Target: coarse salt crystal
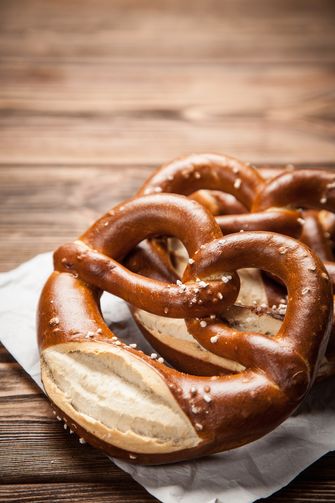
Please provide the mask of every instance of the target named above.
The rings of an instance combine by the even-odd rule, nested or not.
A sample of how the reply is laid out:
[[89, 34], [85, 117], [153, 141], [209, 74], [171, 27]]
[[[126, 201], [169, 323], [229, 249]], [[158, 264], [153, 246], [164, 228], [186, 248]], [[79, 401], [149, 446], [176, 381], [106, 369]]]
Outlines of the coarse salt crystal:
[[49, 324], [51, 326], [55, 326], [59, 324], [60, 322], [60, 321], [58, 317], [54, 317], [50, 319]]
[[199, 288], [204, 288], [208, 287], [208, 283], [204, 282], [205, 281], [200, 281], [199, 284]]

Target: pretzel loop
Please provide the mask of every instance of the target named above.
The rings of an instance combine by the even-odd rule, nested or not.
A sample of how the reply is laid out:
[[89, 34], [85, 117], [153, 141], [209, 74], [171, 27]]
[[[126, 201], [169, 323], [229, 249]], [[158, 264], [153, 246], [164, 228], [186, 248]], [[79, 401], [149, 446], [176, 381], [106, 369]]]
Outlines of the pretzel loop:
[[[258, 171], [259, 183], [253, 177], [253, 168], [242, 163], [233, 167], [232, 171], [236, 178], [232, 184], [229, 177], [234, 160], [203, 155], [177, 160], [160, 168], [144, 185], [142, 190], [151, 191], [162, 190], [189, 193], [189, 186], [193, 187], [194, 170], [197, 175], [197, 192], [189, 194], [213, 212], [224, 236], [235, 232], [256, 231], [266, 231], [277, 232], [297, 238], [304, 243], [321, 257], [334, 285], [335, 283], [334, 247], [335, 195], [335, 177], [333, 173], [317, 170], [297, 170], [288, 165], [286, 170], [270, 169], [262, 169]], [[273, 334], [278, 326], [279, 321], [273, 322], [273, 316], [282, 316], [286, 308], [286, 294], [281, 281], [271, 273], [263, 274], [259, 281], [265, 291], [260, 306], [278, 307], [279, 311], [267, 309], [267, 313], [257, 316], [252, 315], [253, 303], [258, 302], [257, 293], [242, 296], [244, 314], [233, 309], [226, 312], [230, 324], [238, 314], [238, 323], [243, 323], [243, 317], [263, 326], [270, 323], [269, 332]], [[195, 354], [192, 348], [186, 348], [189, 359], [183, 358], [183, 353], [177, 346], [178, 337], [173, 343], [175, 355], [171, 357], [171, 352], [160, 343], [160, 338], [154, 337], [151, 341], [172, 359], [181, 370], [196, 366], [196, 361], [201, 362], [202, 366], [198, 363], [199, 372], [207, 374], [213, 371], [201, 353]], [[332, 364], [329, 358], [333, 359], [332, 350], [335, 339], [335, 327], [334, 325], [327, 353], [327, 365], [332, 373]], [[252, 201], [249, 205], [238, 193], [241, 189], [253, 191]], [[184, 263], [180, 255], [173, 255], [177, 264]], [[231, 369], [231, 365], [221, 361], [224, 369]], [[148, 255], [153, 266], [153, 250]], [[212, 167], [212, 179], [207, 173]], [[193, 335], [197, 324], [193, 323], [192, 327]], [[229, 333], [229, 325], [225, 325], [225, 331]], [[214, 181], [216, 176], [220, 180], [216, 185]], [[192, 363], [191, 354], [197, 359]], [[199, 174], [196, 165], [200, 165]], [[211, 337], [216, 341], [216, 334]], [[209, 344], [209, 350], [214, 350]], [[248, 176], [243, 178], [244, 172]], [[244, 289], [242, 280], [242, 293]]]
[[193, 261], [197, 261], [196, 253], [211, 240], [222, 236], [220, 230], [212, 216], [197, 203], [182, 197], [168, 194], [147, 196], [131, 200], [115, 208], [104, 216], [85, 233], [79, 241], [62, 246], [54, 254], [55, 269], [73, 272], [92, 285], [116, 295], [136, 306], [158, 315], [168, 315], [174, 317], [204, 316], [222, 311], [222, 305], [231, 305], [236, 299], [239, 289], [239, 280], [236, 274], [232, 275], [228, 284], [220, 279], [214, 281], [210, 279], [206, 283], [200, 279], [206, 279], [205, 269], [200, 276], [186, 283], [170, 284], [141, 276], [130, 271], [117, 262], [144, 239], [162, 234], [178, 237], [185, 245]]
[[264, 181], [260, 174], [252, 167], [241, 162], [231, 157], [212, 154], [200, 154], [178, 159], [161, 167], [147, 180], [138, 193], [138, 195], [143, 195], [158, 192], [167, 192], [188, 195], [201, 189], [218, 190], [231, 194], [248, 209], [250, 209], [255, 194], [262, 186]]
[[[223, 239], [213, 241], [198, 253], [204, 259], [187, 267], [183, 279], [187, 280], [194, 275], [201, 274], [201, 267], [205, 267], [208, 272], [224, 268], [232, 272], [245, 267], [260, 268], [274, 274], [283, 280], [288, 290], [288, 304], [285, 318], [276, 336], [269, 337], [261, 334], [238, 331], [215, 320], [206, 319], [207, 327], [201, 328], [201, 322], [193, 319], [186, 322], [190, 332], [206, 349], [218, 355], [232, 359], [249, 368], [260, 368], [287, 392], [295, 394], [306, 391], [306, 384], [310, 379], [309, 372], [313, 370], [324, 353], [327, 342], [321, 343], [319, 328], [321, 324], [326, 331], [331, 315], [331, 296], [324, 289], [324, 285], [330, 283], [320, 260], [309, 252], [308, 248], [291, 239], [280, 235], [260, 232], [229, 235]], [[324, 313], [328, 313], [330, 317], [324, 317]], [[319, 292], [318, 296], [313, 294]]]
[[[39, 304], [38, 330], [43, 382], [47, 393], [63, 419], [85, 439], [112, 455], [134, 462], [157, 464], [187, 459], [237, 447], [258, 438], [278, 425], [298, 406], [313, 381], [317, 365], [324, 352], [330, 330], [332, 297], [330, 281], [320, 261], [303, 245], [289, 238], [266, 232], [245, 232], [224, 237], [215, 218], [202, 206], [188, 198], [170, 194], [149, 194], [123, 203], [97, 221], [78, 241], [60, 247], [54, 254], [55, 270], [44, 287]], [[176, 371], [157, 360], [157, 355], [148, 356], [118, 339], [108, 328], [102, 317], [99, 299], [103, 290], [111, 292], [155, 316], [183, 318], [194, 337], [217, 358], [234, 358], [237, 366], [235, 374], [202, 377]], [[253, 267], [268, 270], [283, 280], [288, 289], [289, 299], [286, 317], [277, 335], [272, 338], [256, 333], [238, 332], [223, 325], [212, 317], [233, 306], [239, 291], [238, 268]], [[201, 188], [217, 188], [231, 193], [249, 210], [255, 193], [264, 182], [254, 169], [229, 158], [206, 155], [181, 160], [167, 167], [164, 176], [159, 171], [148, 183], [143, 192], [159, 192], [171, 189], [191, 193]], [[173, 236], [184, 243], [190, 259], [181, 281], [168, 283], [162, 273], [160, 279], [146, 278], [123, 266], [128, 255], [143, 239]], [[252, 217], [271, 220], [270, 213], [263, 217]]]
[[271, 207], [300, 207], [320, 209], [326, 209], [332, 212], [335, 212], [335, 176], [327, 172], [315, 170], [297, 170], [290, 172], [285, 172], [269, 180], [265, 184], [255, 197], [252, 207], [252, 211], [261, 211]]
[[[270, 205], [271, 211], [257, 211], [253, 206], [256, 194], [264, 189], [265, 180], [255, 168], [230, 157], [210, 154], [200, 154], [178, 159], [160, 167], [144, 184], [138, 193], [140, 195], [161, 192], [189, 195], [209, 209], [213, 214], [218, 215], [216, 219], [224, 235], [242, 230], [260, 230], [274, 232], [280, 232], [293, 237], [299, 237], [302, 229], [300, 212], [286, 209], [276, 208], [276, 204]], [[231, 215], [231, 206], [238, 214]], [[228, 202], [233, 195], [234, 202]], [[254, 213], [245, 213], [250, 210]], [[212, 190], [211, 194], [208, 190]]]

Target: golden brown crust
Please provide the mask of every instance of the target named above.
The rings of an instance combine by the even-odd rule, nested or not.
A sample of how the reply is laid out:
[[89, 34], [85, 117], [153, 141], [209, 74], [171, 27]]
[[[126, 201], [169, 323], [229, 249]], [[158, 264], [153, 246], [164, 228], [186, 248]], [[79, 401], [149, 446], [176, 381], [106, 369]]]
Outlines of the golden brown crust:
[[[118, 206], [99, 220], [77, 241], [60, 247], [54, 255], [55, 270], [42, 291], [38, 314], [38, 336], [43, 366], [42, 376], [51, 399], [63, 410], [62, 414], [85, 439], [114, 456], [141, 463], [154, 464], [178, 461], [233, 448], [257, 439], [278, 425], [298, 406], [313, 382], [318, 365], [325, 351], [331, 325], [332, 307], [331, 285], [321, 261], [305, 246], [291, 238], [269, 232], [243, 232], [223, 237], [219, 225], [208, 211], [196, 202], [181, 196], [160, 193], [174, 191], [189, 194], [202, 188], [228, 191], [246, 207], [251, 209], [256, 191], [263, 188], [264, 180], [253, 168], [233, 159], [214, 155], [204, 155], [178, 160], [157, 172], [141, 190], [141, 194], [159, 193], [135, 198]], [[77, 372], [80, 380], [80, 365], [89, 354], [103, 374], [105, 367], [101, 355], [105, 353], [111, 365], [116, 351], [124, 365], [131, 363], [155, 383], [162, 383], [155, 389], [167, 389], [154, 401], [165, 400], [184, 426], [190, 438], [170, 440], [155, 451], [156, 439], [144, 439], [136, 432], [138, 440], [133, 449], [119, 447], [122, 434], [116, 434], [98, 419], [88, 417], [94, 412], [77, 410], [71, 399], [70, 391], [62, 381], [64, 376], [63, 361], [73, 354], [81, 354]], [[202, 346], [218, 356], [233, 359], [246, 369], [235, 374], [200, 376], [179, 372], [119, 341], [107, 327], [101, 315], [99, 300], [103, 290], [117, 295], [139, 308], [158, 315], [185, 318], [188, 329]], [[281, 279], [288, 289], [288, 306], [283, 324], [276, 336], [271, 337], [257, 333], [237, 331], [211, 317], [234, 303], [239, 289], [238, 268], [253, 267], [269, 271]], [[156, 243], [152, 243], [156, 257], [152, 259], [158, 271], [154, 280], [128, 270], [121, 262], [143, 239], [172, 235], [183, 242], [190, 258], [182, 278], [176, 284], [168, 282], [173, 273]], [[273, 216], [248, 217], [277, 224], [284, 213], [292, 219], [294, 233], [298, 232], [297, 213], [277, 209]], [[147, 255], [142, 247], [136, 267], [139, 273]], [[56, 358], [54, 372], [49, 365], [48, 359]]]
[[273, 207], [299, 207], [333, 211], [335, 207], [335, 175], [328, 172], [316, 170], [295, 170], [297, 171], [285, 172], [271, 179], [265, 183], [254, 199], [252, 206], [252, 211], [261, 211]]
[[251, 206], [256, 192], [261, 188], [264, 183], [262, 176], [251, 166], [245, 164], [238, 160], [231, 157], [214, 154], [195, 154], [175, 160], [158, 169], [144, 184], [137, 195], [166, 192], [171, 193], [188, 195], [198, 190], [202, 189], [223, 191], [232, 195], [249, 210]]
[[333, 261], [333, 254], [329, 238], [327, 236], [320, 219], [319, 212], [315, 210], [307, 210], [303, 212], [304, 225], [303, 223], [303, 231], [301, 235], [300, 240], [316, 252], [319, 257], [324, 261]]
[[247, 208], [241, 203], [232, 195], [227, 193], [216, 190], [209, 191], [203, 189], [193, 193], [188, 197], [198, 202], [203, 206], [207, 208], [213, 215], [234, 215], [247, 213]]
[[301, 217], [301, 213], [297, 211], [282, 209], [269, 209], [269, 210], [262, 212], [247, 213], [242, 215], [230, 215], [218, 216], [216, 220], [220, 227], [222, 232], [224, 235], [242, 231], [263, 231], [276, 232], [297, 238], [301, 235], [302, 230]]
[[[253, 230], [266, 230], [278, 232], [298, 238], [316, 252], [322, 260], [327, 260], [327, 269], [330, 274], [334, 285], [335, 277], [332, 270], [334, 266], [328, 261], [333, 261], [333, 254], [330, 239], [333, 239], [334, 215], [329, 210], [333, 208], [332, 201], [335, 177], [331, 171], [313, 170], [296, 170], [293, 165], [288, 165], [283, 169], [263, 169], [259, 170], [263, 179], [254, 195], [254, 200], [252, 205], [253, 213], [247, 213], [247, 208], [243, 213], [239, 207], [234, 212], [236, 203], [240, 204], [232, 194], [231, 186], [226, 185], [224, 189], [230, 193], [203, 190], [209, 186], [213, 188], [205, 170], [203, 176], [198, 175], [199, 191], [195, 193], [197, 200], [207, 207], [213, 214], [218, 215], [216, 220], [224, 234]], [[164, 166], [155, 174], [147, 180], [142, 190], [160, 190], [163, 186], [165, 190], [187, 193], [188, 178], [195, 175], [192, 171], [197, 165], [206, 164], [211, 165], [210, 156], [193, 156], [172, 162]], [[270, 273], [262, 274], [269, 305], [279, 305], [286, 294], [285, 288], [280, 280]], [[328, 356], [333, 357], [335, 336], [335, 326], [333, 326], [332, 335], [327, 352]], [[315, 209], [296, 212], [293, 208], [306, 207], [324, 208], [327, 202], [328, 210], [315, 211]], [[241, 163], [239, 174], [244, 173], [247, 168]], [[215, 168], [215, 175], [223, 163], [218, 162]], [[231, 197], [231, 212], [228, 207], [229, 201], [223, 197]], [[273, 208], [273, 206], [288, 206], [292, 209], [284, 208]], [[223, 203], [220, 208], [220, 193], [223, 198]], [[221, 181], [216, 188], [222, 188]], [[184, 185], [181, 181], [184, 175]], [[177, 176], [178, 183], [174, 182]], [[242, 181], [237, 185], [242, 186]], [[266, 211], [255, 211], [259, 209]]]

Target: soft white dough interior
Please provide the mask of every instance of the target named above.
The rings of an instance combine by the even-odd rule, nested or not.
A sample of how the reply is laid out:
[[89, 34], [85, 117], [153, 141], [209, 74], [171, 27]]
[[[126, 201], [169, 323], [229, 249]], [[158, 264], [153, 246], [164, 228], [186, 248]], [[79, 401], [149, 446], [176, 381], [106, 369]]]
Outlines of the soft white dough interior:
[[149, 313], [138, 308], [133, 314], [139, 323], [146, 330], [155, 338], [164, 344], [180, 352], [226, 369], [236, 372], [243, 371], [245, 367], [232, 360], [218, 356], [208, 351], [199, 344], [188, 331], [184, 319], [178, 319], [168, 318]]
[[[259, 269], [245, 268], [238, 271], [240, 279], [240, 291], [236, 301], [237, 305], [231, 307], [223, 314], [231, 326], [237, 330], [257, 332], [269, 335], [275, 335], [278, 331], [282, 322], [269, 314], [262, 312], [258, 313], [253, 309], [246, 306], [259, 305], [268, 305], [267, 296]], [[179, 352], [221, 367], [226, 370], [237, 372], [242, 371], [246, 368], [237, 362], [217, 355], [203, 348], [189, 332], [183, 319], [174, 319], [155, 315], [139, 309], [135, 309], [134, 315], [140, 325], [152, 335], [155, 339]], [[168, 238], [168, 248], [173, 257], [176, 271], [181, 277], [187, 264], [188, 258], [187, 250], [181, 242], [175, 238]]]
[[87, 342], [89, 343], [70, 343], [54, 346], [44, 351], [42, 357], [42, 377], [47, 392], [54, 402], [69, 415], [98, 437], [116, 446], [136, 452], [172, 452], [179, 449], [193, 447], [198, 444], [200, 439], [189, 420], [177, 403], [163, 378], [149, 365], [129, 352], [105, 343]]
[[247, 307], [234, 305], [225, 312], [224, 317], [235, 330], [244, 331], [255, 332], [268, 335], [273, 336], [277, 333], [281, 326], [282, 320], [274, 317], [267, 313], [258, 313], [254, 310]]
[[[177, 351], [234, 372], [239, 372], [245, 369], [240, 363], [217, 355], [204, 349], [189, 332], [183, 319], [176, 319], [159, 316], [138, 309], [133, 313], [139, 323], [146, 330], [156, 339]], [[282, 321], [266, 313], [257, 313], [251, 308], [240, 306], [233, 306], [223, 315], [235, 330], [257, 332], [272, 336], [277, 333], [282, 323]]]
[[[238, 273], [240, 280], [240, 289], [237, 302], [247, 306], [252, 305], [254, 301], [258, 304], [268, 304], [267, 296], [263, 281], [259, 270], [254, 268], [238, 269]], [[175, 238], [168, 238], [168, 249], [174, 258], [174, 264], [176, 272], [177, 272], [181, 278], [188, 262], [188, 253], [182, 242]]]

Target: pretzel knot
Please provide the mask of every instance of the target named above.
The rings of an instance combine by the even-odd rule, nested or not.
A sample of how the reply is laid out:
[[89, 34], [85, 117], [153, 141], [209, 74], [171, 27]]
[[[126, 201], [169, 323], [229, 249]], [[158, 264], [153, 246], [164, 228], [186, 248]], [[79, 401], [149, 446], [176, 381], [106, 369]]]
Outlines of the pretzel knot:
[[[83, 438], [114, 456], [136, 462], [151, 464], [174, 462], [237, 447], [260, 437], [282, 422], [299, 404], [312, 383], [317, 365], [324, 352], [330, 328], [332, 299], [330, 282], [321, 262], [303, 245], [291, 238], [266, 232], [233, 234], [224, 238], [213, 216], [197, 202], [178, 195], [160, 194], [135, 198], [115, 208], [100, 219], [77, 241], [60, 247], [54, 254], [55, 269], [41, 295], [38, 318], [38, 331], [42, 365], [42, 378], [47, 393], [63, 419]], [[102, 317], [99, 300], [102, 291], [113, 293], [135, 306], [154, 315], [185, 319], [189, 330], [201, 345], [220, 358], [233, 359], [237, 365], [236, 374], [201, 377], [179, 372], [118, 339], [108, 328]], [[255, 333], [238, 332], [222, 324], [216, 316], [234, 303], [239, 292], [239, 280], [235, 271], [242, 267], [256, 267], [270, 271], [283, 280], [289, 290], [288, 307], [284, 322], [279, 332], [273, 337]], [[181, 281], [176, 284], [145, 277], [130, 271], [121, 263], [141, 240], [158, 236], [174, 236], [184, 243], [190, 260]]]

